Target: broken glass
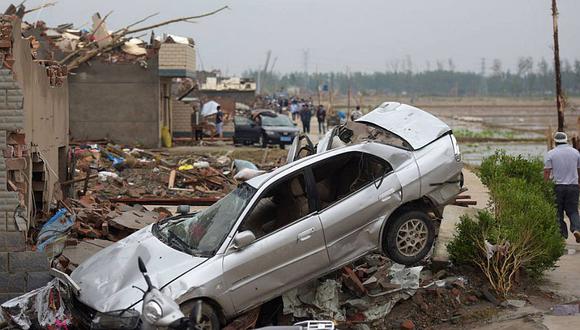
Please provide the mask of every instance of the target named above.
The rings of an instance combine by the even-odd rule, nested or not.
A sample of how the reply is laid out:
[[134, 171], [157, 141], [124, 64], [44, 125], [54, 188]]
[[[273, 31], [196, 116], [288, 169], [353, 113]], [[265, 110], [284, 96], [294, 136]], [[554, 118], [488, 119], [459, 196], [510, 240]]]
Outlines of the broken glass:
[[213, 255], [225, 239], [232, 227], [251, 199], [255, 192], [254, 188], [246, 184], [242, 185], [208, 208], [200, 212], [194, 214], [156, 225], [154, 227], [153, 233], [166, 244], [178, 250], [191, 254], [199, 256], [209, 256]]

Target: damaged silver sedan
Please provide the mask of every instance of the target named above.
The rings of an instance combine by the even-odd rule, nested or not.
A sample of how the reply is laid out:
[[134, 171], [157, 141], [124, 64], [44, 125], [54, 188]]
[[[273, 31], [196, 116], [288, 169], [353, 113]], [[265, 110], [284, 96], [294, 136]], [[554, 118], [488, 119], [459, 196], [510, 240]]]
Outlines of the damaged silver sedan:
[[177, 216], [156, 223], [99, 252], [77, 268], [70, 277], [63, 276], [62, 281], [70, 290], [67, 299], [75, 317], [87, 326], [94, 328], [118, 328], [135, 326], [141, 307], [142, 292], [137, 289], [147, 287], [136, 266], [138, 256], [144, 260], [154, 283], [166, 294], [177, 301], [187, 313], [194, 302], [203, 299], [203, 318], [206, 329], [218, 329], [231, 319], [302, 284], [335, 270], [372, 251], [380, 250], [396, 262], [409, 265], [418, 262], [429, 253], [436, 235], [434, 219], [441, 215], [444, 206], [454, 200], [462, 185], [461, 156], [451, 129], [437, 118], [417, 108], [397, 103], [386, 103], [355, 122], [335, 128], [316, 146], [297, 139], [289, 153], [289, 164], [249, 180], [215, 204], [202, 212]]

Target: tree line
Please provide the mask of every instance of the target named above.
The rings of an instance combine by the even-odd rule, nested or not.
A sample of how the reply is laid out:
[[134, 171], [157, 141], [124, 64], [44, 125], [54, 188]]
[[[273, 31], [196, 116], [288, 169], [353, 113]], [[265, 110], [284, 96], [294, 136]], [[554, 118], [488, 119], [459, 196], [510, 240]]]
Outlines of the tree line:
[[[483, 61], [481, 72], [466, 72], [456, 71], [453, 61], [437, 61], [434, 69], [429, 65], [422, 71], [413, 70], [412, 62], [406, 60], [396, 65], [392, 64], [383, 72], [366, 73], [362, 72], [340, 72], [318, 73], [295, 72], [282, 74], [274, 72], [263, 72], [255, 70], [249, 70], [244, 73], [244, 77], [252, 77], [261, 83], [263, 93], [295, 91], [315, 93], [319, 90], [332, 90], [338, 93], [347, 94], [349, 89], [354, 93], [361, 92], [372, 92], [396, 95], [425, 96], [553, 96], [555, 87], [553, 65], [543, 58], [536, 62], [532, 57], [520, 57], [515, 69], [505, 69], [499, 59], [494, 59], [488, 68]], [[562, 81], [565, 94], [569, 96], [580, 96], [580, 60], [562, 60]]]

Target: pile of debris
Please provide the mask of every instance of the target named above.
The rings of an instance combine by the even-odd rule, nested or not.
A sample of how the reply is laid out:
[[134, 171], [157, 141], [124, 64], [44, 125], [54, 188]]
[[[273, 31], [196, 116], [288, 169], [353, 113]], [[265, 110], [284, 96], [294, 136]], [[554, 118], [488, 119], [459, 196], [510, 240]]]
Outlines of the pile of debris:
[[[405, 325], [412, 325], [411, 330], [416, 325], [421, 328], [428, 327], [436, 323], [449, 321], [458, 314], [462, 306], [476, 303], [479, 299], [464, 277], [450, 276], [443, 270], [433, 274], [429, 269], [419, 266], [410, 268], [394, 263], [380, 254], [370, 254], [353, 264], [323, 278], [288, 292], [283, 297], [283, 313], [301, 319], [333, 320], [342, 328], [370, 329], [379, 328], [399, 328]], [[418, 313], [411, 315], [405, 315], [413, 319], [402, 319], [398, 316], [390, 317], [390, 312], [400, 303], [407, 300], [416, 305]]]
[[192, 203], [197, 198], [207, 198], [208, 203], [213, 203], [233, 189], [237, 183], [232, 177], [236, 170], [234, 165], [236, 162], [227, 156], [214, 157], [202, 156], [188, 156], [184, 157], [165, 155], [151, 152], [136, 148], [129, 149], [109, 144], [105, 145], [86, 145], [77, 147], [74, 151], [74, 156], [76, 164], [76, 172], [69, 182], [73, 184], [82, 184], [79, 194], [91, 194], [102, 200], [109, 200], [115, 202], [125, 202], [131, 204], [156, 200], [161, 204], [165, 199], [169, 205], [174, 205], [176, 200], [191, 199]]

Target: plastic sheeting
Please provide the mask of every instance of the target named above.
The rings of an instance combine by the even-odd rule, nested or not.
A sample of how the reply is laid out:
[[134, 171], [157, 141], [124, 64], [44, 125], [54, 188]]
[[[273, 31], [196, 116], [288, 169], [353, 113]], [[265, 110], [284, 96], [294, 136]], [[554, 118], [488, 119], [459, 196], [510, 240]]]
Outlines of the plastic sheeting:
[[73, 225], [75, 221], [76, 215], [69, 215], [66, 208], [58, 209], [58, 212], [45, 223], [41, 229], [38, 235], [37, 243], [36, 247], [37, 251], [45, 251], [46, 246], [54, 242], [60, 238], [65, 236], [68, 231]]
[[71, 318], [69, 313], [66, 309], [59, 290], [60, 284], [58, 280], [54, 279], [45, 286], [13, 299], [1, 305], [1, 309], [4, 317], [22, 329], [40, 328], [45, 329], [50, 327], [53, 329], [67, 329], [71, 324]]

